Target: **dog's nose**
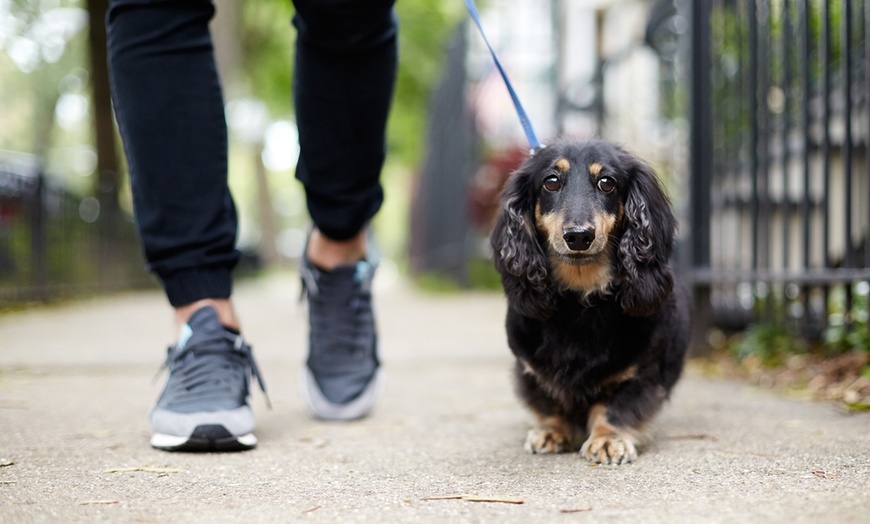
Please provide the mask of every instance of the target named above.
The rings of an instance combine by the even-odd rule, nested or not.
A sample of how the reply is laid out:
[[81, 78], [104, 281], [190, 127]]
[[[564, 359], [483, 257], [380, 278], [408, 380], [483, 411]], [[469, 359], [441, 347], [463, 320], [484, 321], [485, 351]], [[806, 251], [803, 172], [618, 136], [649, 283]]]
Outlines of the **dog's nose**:
[[582, 252], [588, 250], [595, 238], [595, 231], [594, 227], [573, 227], [563, 231], [563, 238], [570, 250]]

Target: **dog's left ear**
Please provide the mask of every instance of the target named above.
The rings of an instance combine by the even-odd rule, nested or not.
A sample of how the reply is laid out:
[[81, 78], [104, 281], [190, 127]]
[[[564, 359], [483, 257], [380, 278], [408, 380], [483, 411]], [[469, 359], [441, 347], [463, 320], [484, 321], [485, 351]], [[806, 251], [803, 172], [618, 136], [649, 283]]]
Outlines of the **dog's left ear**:
[[535, 198], [533, 179], [536, 170], [528, 160], [524, 165], [510, 176], [502, 195], [501, 208], [490, 238], [495, 268], [499, 272], [506, 296], [511, 307], [524, 316], [541, 320], [550, 316], [555, 309], [554, 294], [549, 282], [548, 264], [545, 252], [538, 240], [532, 215]]
[[618, 265], [622, 283], [619, 293], [621, 306], [628, 315], [646, 316], [656, 313], [673, 289], [673, 274], [669, 266], [669, 259], [673, 250], [676, 227], [676, 220], [671, 210], [670, 203], [653, 170], [640, 160], [631, 157], [629, 161], [631, 177], [624, 209], [623, 228], [618, 251]]

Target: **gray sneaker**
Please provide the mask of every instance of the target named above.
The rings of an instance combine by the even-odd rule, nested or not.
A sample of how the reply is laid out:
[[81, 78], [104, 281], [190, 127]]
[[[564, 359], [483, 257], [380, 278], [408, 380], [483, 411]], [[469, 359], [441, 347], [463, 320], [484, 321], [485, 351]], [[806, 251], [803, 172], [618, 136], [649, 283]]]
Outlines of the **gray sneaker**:
[[167, 383], [149, 417], [154, 433], [150, 442], [154, 448], [170, 451], [239, 451], [256, 447], [257, 439], [252, 433], [255, 423], [249, 403], [249, 378], [254, 377], [265, 395], [265, 388], [250, 348], [240, 335], [223, 328], [214, 307], [206, 306], [196, 311], [182, 329], [177, 344], [169, 348], [164, 366], [170, 371]]
[[371, 296], [371, 286], [376, 266], [365, 260], [328, 271], [318, 268], [303, 256], [300, 268], [303, 290], [308, 299], [309, 329], [309, 355], [302, 376], [302, 394], [312, 415], [324, 420], [354, 420], [367, 415], [373, 408], [382, 391], [382, 380], [379, 366], [376, 331]]

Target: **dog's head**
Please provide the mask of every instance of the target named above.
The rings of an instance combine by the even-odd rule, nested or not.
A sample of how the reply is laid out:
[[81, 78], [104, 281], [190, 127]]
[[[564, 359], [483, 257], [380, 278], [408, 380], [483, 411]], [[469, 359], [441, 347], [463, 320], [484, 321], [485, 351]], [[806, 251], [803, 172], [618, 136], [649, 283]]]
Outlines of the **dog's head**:
[[673, 248], [676, 223], [668, 201], [655, 174], [644, 162], [614, 144], [602, 141], [583, 141], [561, 140], [539, 151], [510, 176], [502, 197], [502, 207], [491, 238], [494, 260], [512, 306], [525, 316], [544, 319], [553, 312], [557, 292], [568, 290], [587, 296], [596, 293], [616, 293], [622, 308], [627, 314], [640, 316], [654, 314], [673, 290], [673, 275], [667, 263]]

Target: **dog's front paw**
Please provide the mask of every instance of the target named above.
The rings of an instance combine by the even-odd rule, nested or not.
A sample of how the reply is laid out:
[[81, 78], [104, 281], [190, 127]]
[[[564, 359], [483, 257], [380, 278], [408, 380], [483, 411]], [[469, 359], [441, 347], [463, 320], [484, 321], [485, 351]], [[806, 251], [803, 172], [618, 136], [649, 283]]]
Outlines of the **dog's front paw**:
[[595, 463], [619, 465], [629, 463], [637, 459], [637, 451], [635, 443], [631, 437], [615, 434], [601, 436], [591, 437], [581, 446], [581, 455], [591, 462]]
[[570, 439], [563, 433], [551, 428], [540, 428], [533, 429], [528, 432], [524, 448], [528, 452], [534, 454], [561, 453], [571, 451], [571, 446]]

